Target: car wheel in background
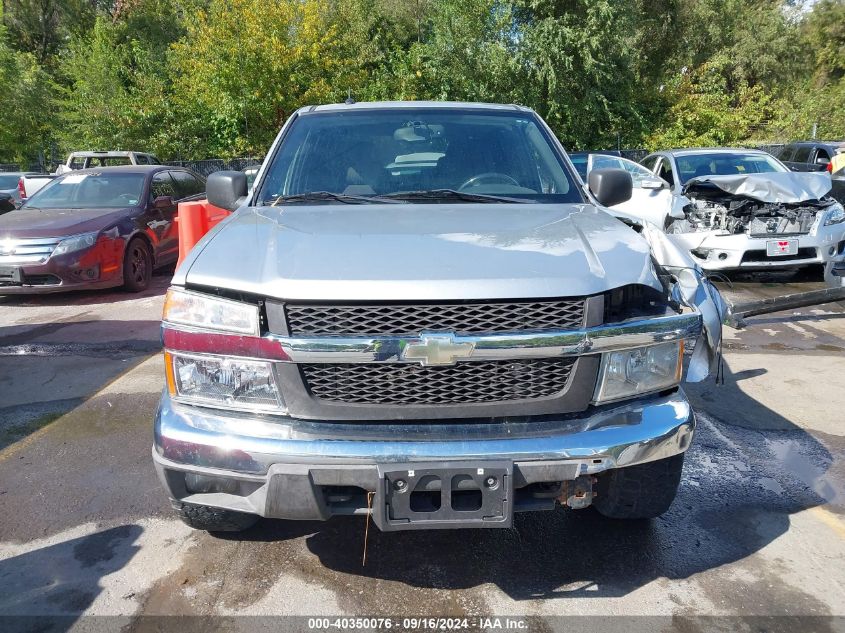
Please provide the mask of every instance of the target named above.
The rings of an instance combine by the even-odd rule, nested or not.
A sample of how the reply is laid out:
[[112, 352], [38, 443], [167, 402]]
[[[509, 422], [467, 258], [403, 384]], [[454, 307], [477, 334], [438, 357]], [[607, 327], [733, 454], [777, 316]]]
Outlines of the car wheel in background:
[[144, 290], [149, 286], [152, 275], [153, 264], [152, 259], [152, 254], [146, 242], [140, 238], [134, 238], [128, 244], [125, 252], [123, 269], [124, 287], [127, 291], [134, 292], [139, 292]]

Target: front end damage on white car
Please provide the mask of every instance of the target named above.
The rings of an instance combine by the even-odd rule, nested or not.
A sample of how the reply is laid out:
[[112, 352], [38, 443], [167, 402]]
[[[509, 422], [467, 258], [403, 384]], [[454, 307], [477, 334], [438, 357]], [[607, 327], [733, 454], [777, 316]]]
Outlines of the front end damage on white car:
[[683, 194], [690, 202], [683, 207], [684, 217], [675, 219], [667, 224], [666, 232], [677, 242], [689, 250], [697, 263], [704, 269], [710, 271], [737, 269], [759, 270], [820, 264], [825, 266], [825, 276], [830, 279], [845, 259], [845, 209], [830, 196], [831, 180], [827, 173], [784, 173], [708, 176], [693, 178], [683, 187]]

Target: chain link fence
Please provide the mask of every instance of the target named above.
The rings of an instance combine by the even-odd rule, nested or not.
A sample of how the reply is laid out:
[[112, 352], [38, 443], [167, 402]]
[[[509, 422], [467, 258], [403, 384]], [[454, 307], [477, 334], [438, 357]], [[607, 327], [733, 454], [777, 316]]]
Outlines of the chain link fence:
[[170, 166], [187, 168], [196, 172], [205, 177], [217, 171], [239, 171], [252, 166], [260, 166], [264, 157], [243, 157], [225, 160], [221, 159], [192, 160], [167, 161], [163, 164]]

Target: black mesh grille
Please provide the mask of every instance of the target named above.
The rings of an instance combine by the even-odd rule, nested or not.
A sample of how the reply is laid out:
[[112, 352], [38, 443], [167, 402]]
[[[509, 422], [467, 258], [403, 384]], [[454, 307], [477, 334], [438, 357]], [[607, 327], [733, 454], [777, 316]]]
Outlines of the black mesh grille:
[[565, 389], [574, 362], [572, 358], [477, 362], [464, 362], [451, 366], [432, 367], [413, 364], [300, 364], [307, 387], [316, 398], [336, 402], [383, 405], [424, 405], [486, 403], [547, 397], [555, 395]]
[[568, 329], [581, 327], [584, 319], [584, 299], [536, 302], [433, 304], [306, 305], [287, 304], [286, 309], [290, 335], [416, 335], [423, 330], [451, 330], [461, 334], [542, 329]]

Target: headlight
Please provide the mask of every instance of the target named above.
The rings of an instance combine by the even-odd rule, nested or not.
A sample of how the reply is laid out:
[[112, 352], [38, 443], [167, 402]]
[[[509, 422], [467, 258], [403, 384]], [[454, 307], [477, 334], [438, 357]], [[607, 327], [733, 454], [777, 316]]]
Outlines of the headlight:
[[673, 386], [680, 382], [682, 368], [683, 348], [682, 340], [634, 349], [603, 354], [598, 384], [594, 399], [596, 403], [611, 401], [665, 389]]
[[168, 323], [255, 336], [259, 336], [259, 313], [258, 306], [176, 288], [170, 288], [167, 293], [163, 311], [163, 322]]
[[60, 241], [52, 253], [53, 256], [78, 251], [91, 247], [96, 243], [98, 232], [92, 232], [72, 236]]
[[841, 223], [845, 220], [845, 211], [842, 204], [838, 203], [831, 206], [827, 213], [827, 216], [824, 223], [825, 226]]
[[270, 362], [206, 355], [185, 354], [168, 351], [164, 353], [168, 390], [175, 399], [192, 403], [222, 406], [229, 409], [265, 410], [279, 412], [283, 407]]

